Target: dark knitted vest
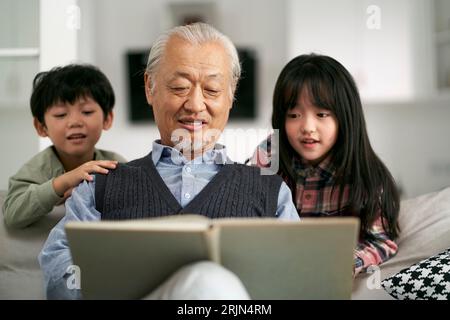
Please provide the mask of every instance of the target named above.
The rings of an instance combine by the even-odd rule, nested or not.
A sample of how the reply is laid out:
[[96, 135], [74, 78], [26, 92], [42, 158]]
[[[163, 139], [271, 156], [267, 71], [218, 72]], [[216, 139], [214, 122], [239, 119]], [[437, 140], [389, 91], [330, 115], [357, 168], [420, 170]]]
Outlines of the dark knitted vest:
[[261, 175], [259, 168], [236, 164], [226, 164], [188, 205], [183, 209], [160, 176], [152, 160], [151, 153], [147, 156], [128, 163], [119, 165], [107, 175], [96, 174], [95, 194], [96, 208], [101, 214], [101, 220], [116, 220], [145, 218], [181, 214], [200, 214], [210, 218], [229, 217], [274, 217], [276, 214], [278, 195], [282, 180], [278, 175]]

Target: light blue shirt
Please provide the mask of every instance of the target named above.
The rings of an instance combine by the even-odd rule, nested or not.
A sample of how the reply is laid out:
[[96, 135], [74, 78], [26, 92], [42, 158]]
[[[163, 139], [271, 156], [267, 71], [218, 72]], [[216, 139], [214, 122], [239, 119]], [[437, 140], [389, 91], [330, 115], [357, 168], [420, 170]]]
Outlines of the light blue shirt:
[[[66, 200], [66, 215], [52, 230], [38, 258], [43, 273], [48, 299], [74, 299], [81, 298], [80, 290], [74, 289], [68, 289], [67, 281], [71, 274], [67, 269], [72, 265], [72, 261], [64, 228], [67, 221], [96, 221], [101, 219], [101, 213], [95, 209], [95, 181], [89, 182], [85, 181], [72, 191], [72, 196]], [[232, 163], [226, 155], [226, 148], [218, 144], [215, 149], [205, 152], [202, 156], [189, 161], [176, 149], [162, 145], [157, 140], [153, 143], [152, 160], [163, 180], [182, 207], [186, 206], [212, 179], [226, 163]], [[283, 181], [278, 194], [278, 201], [276, 214], [279, 219], [300, 220], [292, 199], [291, 191]]]

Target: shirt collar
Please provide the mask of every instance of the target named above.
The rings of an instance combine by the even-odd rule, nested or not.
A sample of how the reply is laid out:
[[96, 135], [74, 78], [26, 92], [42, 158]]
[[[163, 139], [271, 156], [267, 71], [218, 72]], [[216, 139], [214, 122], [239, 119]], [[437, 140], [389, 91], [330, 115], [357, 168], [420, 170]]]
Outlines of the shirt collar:
[[172, 162], [178, 164], [184, 164], [191, 163], [198, 164], [202, 163], [223, 165], [232, 162], [227, 156], [227, 151], [225, 146], [220, 144], [216, 144], [213, 149], [208, 150], [201, 156], [189, 161], [185, 158], [181, 152], [172, 147], [161, 144], [161, 140], [160, 139], [153, 141], [152, 150], [152, 160], [155, 165], [163, 159], [171, 159]]
[[99, 160], [100, 156], [99, 151], [96, 149], [94, 149], [94, 159], [92, 160]]
[[293, 158], [294, 164], [294, 172], [299, 176], [303, 177], [303, 178], [307, 177], [311, 177], [317, 175], [322, 175], [331, 176], [335, 174], [336, 168], [332, 161], [332, 155], [330, 154], [323, 160], [319, 164], [314, 166], [310, 164], [305, 160], [296, 156]]

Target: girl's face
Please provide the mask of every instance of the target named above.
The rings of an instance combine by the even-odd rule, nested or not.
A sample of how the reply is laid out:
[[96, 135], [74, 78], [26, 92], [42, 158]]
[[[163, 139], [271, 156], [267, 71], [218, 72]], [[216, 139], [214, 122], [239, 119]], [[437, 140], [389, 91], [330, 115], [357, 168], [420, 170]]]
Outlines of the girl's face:
[[298, 154], [301, 157], [311, 164], [316, 165], [326, 158], [336, 142], [338, 134], [338, 122], [336, 117], [332, 111], [318, 107], [312, 104], [310, 99], [308, 90], [302, 90], [295, 107], [286, 112], [285, 128], [289, 143]]

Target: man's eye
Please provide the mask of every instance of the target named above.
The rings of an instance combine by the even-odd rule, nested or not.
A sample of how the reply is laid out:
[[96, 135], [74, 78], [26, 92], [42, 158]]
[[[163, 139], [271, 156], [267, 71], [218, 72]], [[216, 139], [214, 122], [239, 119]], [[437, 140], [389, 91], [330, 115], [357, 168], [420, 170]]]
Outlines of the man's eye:
[[95, 112], [90, 110], [88, 111], [83, 111], [82, 113], [85, 115], [89, 115], [94, 113]]
[[171, 90], [173, 90], [175, 92], [183, 92], [188, 90], [188, 88], [186, 87], [172, 87]]
[[213, 95], [214, 96], [219, 94], [220, 92], [219, 90], [211, 89], [205, 89], [206, 93], [210, 95]]

